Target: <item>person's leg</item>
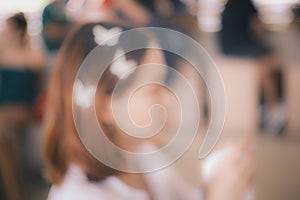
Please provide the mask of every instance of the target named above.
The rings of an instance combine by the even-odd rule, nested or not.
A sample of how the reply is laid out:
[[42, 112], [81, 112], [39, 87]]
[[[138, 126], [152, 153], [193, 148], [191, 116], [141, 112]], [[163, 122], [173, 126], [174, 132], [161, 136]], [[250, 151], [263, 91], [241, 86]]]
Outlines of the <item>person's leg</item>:
[[22, 200], [21, 196], [20, 173], [20, 168], [19, 141], [18, 136], [25, 124], [29, 118], [29, 114], [28, 109], [21, 107], [13, 106], [15, 107], [4, 107], [0, 109], [0, 167], [0, 171], [5, 193], [8, 200]]
[[262, 57], [260, 60], [260, 71], [262, 91], [263, 98], [265, 103], [264, 108], [265, 106], [265, 113], [266, 117], [263, 126], [266, 130], [276, 134], [280, 133], [283, 129], [286, 121], [286, 112], [284, 106], [282, 102], [284, 98], [280, 93], [284, 93], [283, 89], [283, 81], [277, 78], [284, 79], [282, 69], [279, 68], [280, 64], [279, 60], [274, 54], [270, 54], [270, 55]]
[[266, 56], [262, 58], [261, 58], [259, 64], [260, 62], [260, 76], [263, 94], [265, 102], [268, 108], [268, 109], [272, 109], [276, 106], [277, 102], [278, 93], [275, 82], [273, 77], [273, 73], [276, 69], [275, 66], [276, 66], [274, 57], [272, 56]]
[[18, 147], [18, 142], [16, 136], [14, 136], [10, 133], [10, 138], [3, 139], [0, 144], [0, 161], [1, 175], [6, 196], [8, 200], [20, 200], [21, 198], [21, 192], [18, 173], [19, 171], [19, 167], [18, 160], [19, 162]]
[[[280, 91], [283, 87], [278, 85], [278, 73], [280, 75], [282, 80], [283, 76], [282, 69], [279, 68], [281, 63], [276, 55], [271, 48], [263, 44], [248, 41], [241, 44], [235, 46], [231, 46], [226, 53], [226, 55], [238, 57], [251, 58], [257, 60], [259, 63], [260, 76], [260, 80], [261, 84], [263, 101], [261, 107], [261, 123], [262, 127], [271, 132], [276, 134], [280, 132], [284, 126], [286, 119], [285, 113], [285, 109], [281, 102], [285, 98], [280, 96]], [[281, 81], [279, 84], [283, 84], [283, 82]]]

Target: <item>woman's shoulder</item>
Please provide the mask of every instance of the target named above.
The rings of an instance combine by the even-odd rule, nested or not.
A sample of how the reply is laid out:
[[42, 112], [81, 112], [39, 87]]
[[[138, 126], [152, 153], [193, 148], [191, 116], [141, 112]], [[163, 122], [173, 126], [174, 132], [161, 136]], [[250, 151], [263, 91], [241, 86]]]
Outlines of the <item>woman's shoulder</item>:
[[[53, 185], [50, 190], [48, 197], [48, 200], [70, 200], [68, 199], [77, 200], [83, 200], [87, 199], [92, 200], [99, 200], [103, 199], [107, 200], [118, 199], [123, 199], [128, 200], [133, 198], [131, 197], [141, 196], [137, 192], [133, 191], [124, 184], [117, 178], [113, 176], [106, 179], [102, 181], [97, 182], [89, 181], [83, 171], [76, 165], [73, 165], [69, 167], [68, 171], [65, 176], [63, 182], [59, 185]], [[144, 199], [143, 197], [138, 199]]]
[[77, 166], [75, 165], [71, 165], [68, 170], [68, 171], [65, 176], [63, 182], [59, 185], [53, 185], [49, 191], [48, 200], [68, 200], [66, 199], [82, 200], [86, 199], [88, 197], [92, 200], [98, 198], [96, 199], [101, 199], [101, 196], [104, 196], [102, 190], [101, 192], [101, 187], [96, 187], [96, 184], [94, 183], [89, 182], [82, 170]]

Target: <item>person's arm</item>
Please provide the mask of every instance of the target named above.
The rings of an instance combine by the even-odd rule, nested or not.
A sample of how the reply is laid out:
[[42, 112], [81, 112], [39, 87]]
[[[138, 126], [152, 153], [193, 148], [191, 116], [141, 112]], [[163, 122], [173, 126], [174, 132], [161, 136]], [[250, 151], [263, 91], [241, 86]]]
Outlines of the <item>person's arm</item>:
[[235, 200], [241, 200], [246, 194], [246, 193], [251, 186], [255, 175], [255, 166], [254, 151], [251, 147], [248, 141], [244, 140], [246, 141], [241, 144], [234, 147], [230, 147], [230, 151], [226, 155], [219, 163], [218, 161], [218, 167], [216, 171], [210, 179], [204, 186], [204, 194], [205, 200], [218, 200], [222, 199]]
[[259, 40], [263, 37], [265, 30], [262, 23], [259, 18], [259, 13], [252, 0], [247, 0], [243, 6], [244, 6], [244, 11], [246, 12], [250, 19], [249, 24], [249, 30], [251, 34], [254, 38], [256, 41], [257, 39]]
[[264, 27], [262, 22], [261, 21], [258, 17], [259, 16], [255, 15], [251, 17], [250, 25], [249, 29], [250, 27], [250, 32], [251, 32], [254, 38], [254, 39], [259, 40], [261, 40], [265, 34], [265, 30], [266, 31]]

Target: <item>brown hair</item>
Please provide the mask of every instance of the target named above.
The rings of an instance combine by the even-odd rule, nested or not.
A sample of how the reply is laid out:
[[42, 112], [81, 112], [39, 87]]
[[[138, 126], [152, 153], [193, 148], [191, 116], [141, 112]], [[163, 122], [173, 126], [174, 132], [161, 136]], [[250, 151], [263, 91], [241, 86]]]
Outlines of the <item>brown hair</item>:
[[[72, 98], [73, 84], [75, 80], [76, 74], [81, 64], [85, 58], [97, 45], [94, 40], [93, 32], [92, 30], [94, 26], [100, 24], [106, 28], [110, 28], [116, 25], [104, 23], [89, 23], [75, 28], [68, 36], [60, 50], [58, 56], [58, 60], [50, 84], [48, 96], [48, 105], [46, 123], [46, 135], [44, 147], [44, 155], [46, 163], [46, 178], [53, 183], [57, 184], [61, 183], [70, 163], [75, 163], [83, 170], [90, 179], [95, 180], [100, 180], [106, 177], [117, 173], [117, 171], [101, 163], [93, 157], [83, 145], [80, 140], [75, 128], [72, 112]], [[97, 88], [97, 93], [110, 94], [112, 86], [117, 82], [118, 78], [107, 69], [99, 83], [102, 86]], [[140, 62], [145, 50], [139, 50], [135, 53], [125, 54]], [[148, 42], [146, 37], [141, 34], [140, 41]], [[124, 45], [135, 41], [123, 41]], [[115, 50], [112, 50], [105, 53], [113, 54]], [[122, 40], [121, 36], [118, 45], [122, 45]], [[122, 30], [127, 30], [123, 26]]]
[[9, 24], [13, 26], [14, 30], [18, 32], [20, 36], [20, 38], [24, 41], [26, 40], [27, 30], [27, 21], [25, 17], [24, 13], [20, 12], [18, 13], [17, 13], [8, 18], [7, 21]]

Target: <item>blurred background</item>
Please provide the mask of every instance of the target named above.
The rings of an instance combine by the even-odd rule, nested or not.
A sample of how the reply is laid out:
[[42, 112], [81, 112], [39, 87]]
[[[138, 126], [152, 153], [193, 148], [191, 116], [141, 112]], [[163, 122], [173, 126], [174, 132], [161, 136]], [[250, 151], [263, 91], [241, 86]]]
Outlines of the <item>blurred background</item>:
[[[300, 122], [300, 94], [299, 90], [300, 80], [300, 0], [253, 0], [254, 12], [257, 17], [260, 35], [254, 46], [238, 47], [237, 52], [226, 51], [226, 44], [221, 41], [238, 37], [240, 29], [234, 28], [246, 22], [234, 20], [229, 24], [230, 16], [236, 19], [241, 8], [225, 10], [227, 0], [206, 0], [156, 1], [106, 0], [59, 0], [55, 1], [43, 0], [11, 0], [0, 2], [0, 147], [0, 199], [16, 199], [35, 200], [46, 199], [50, 184], [43, 179], [43, 163], [41, 151], [43, 139], [43, 121], [45, 117], [44, 106], [47, 100], [46, 94], [48, 82], [61, 44], [70, 30], [79, 23], [109, 19], [121, 19], [134, 27], [146, 26], [152, 24], [166, 24], [191, 36], [203, 46], [217, 65], [222, 76], [227, 97], [227, 113], [223, 133], [216, 149], [229, 141], [237, 140], [247, 135], [254, 136], [258, 170], [254, 187], [254, 199], [263, 200], [269, 199], [288, 200], [300, 200]], [[202, 128], [197, 140], [186, 154], [175, 164], [185, 179], [193, 184], [201, 180], [200, 163], [193, 164], [209, 121], [209, 96], [203, 84], [199, 89], [200, 102], [203, 113]], [[274, 98], [268, 98], [268, 83], [268, 77], [275, 86], [272, 90], [278, 90]], [[265, 72], [261, 65], [275, 64], [278, 69]], [[19, 12], [23, 12], [27, 21], [27, 28], [24, 30], [23, 15], [10, 17]], [[18, 24], [17, 29], [7, 28], [12, 23]], [[274, 109], [268, 109], [269, 101], [274, 104]], [[13, 180], [8, 174], [15, 174], [17, 182]], [[26, 30], [26, 39], [21, 33]], [[30, 94], [23, 94], [26, 89]], [[193, 72], [187, 76], [193, 77]]]

